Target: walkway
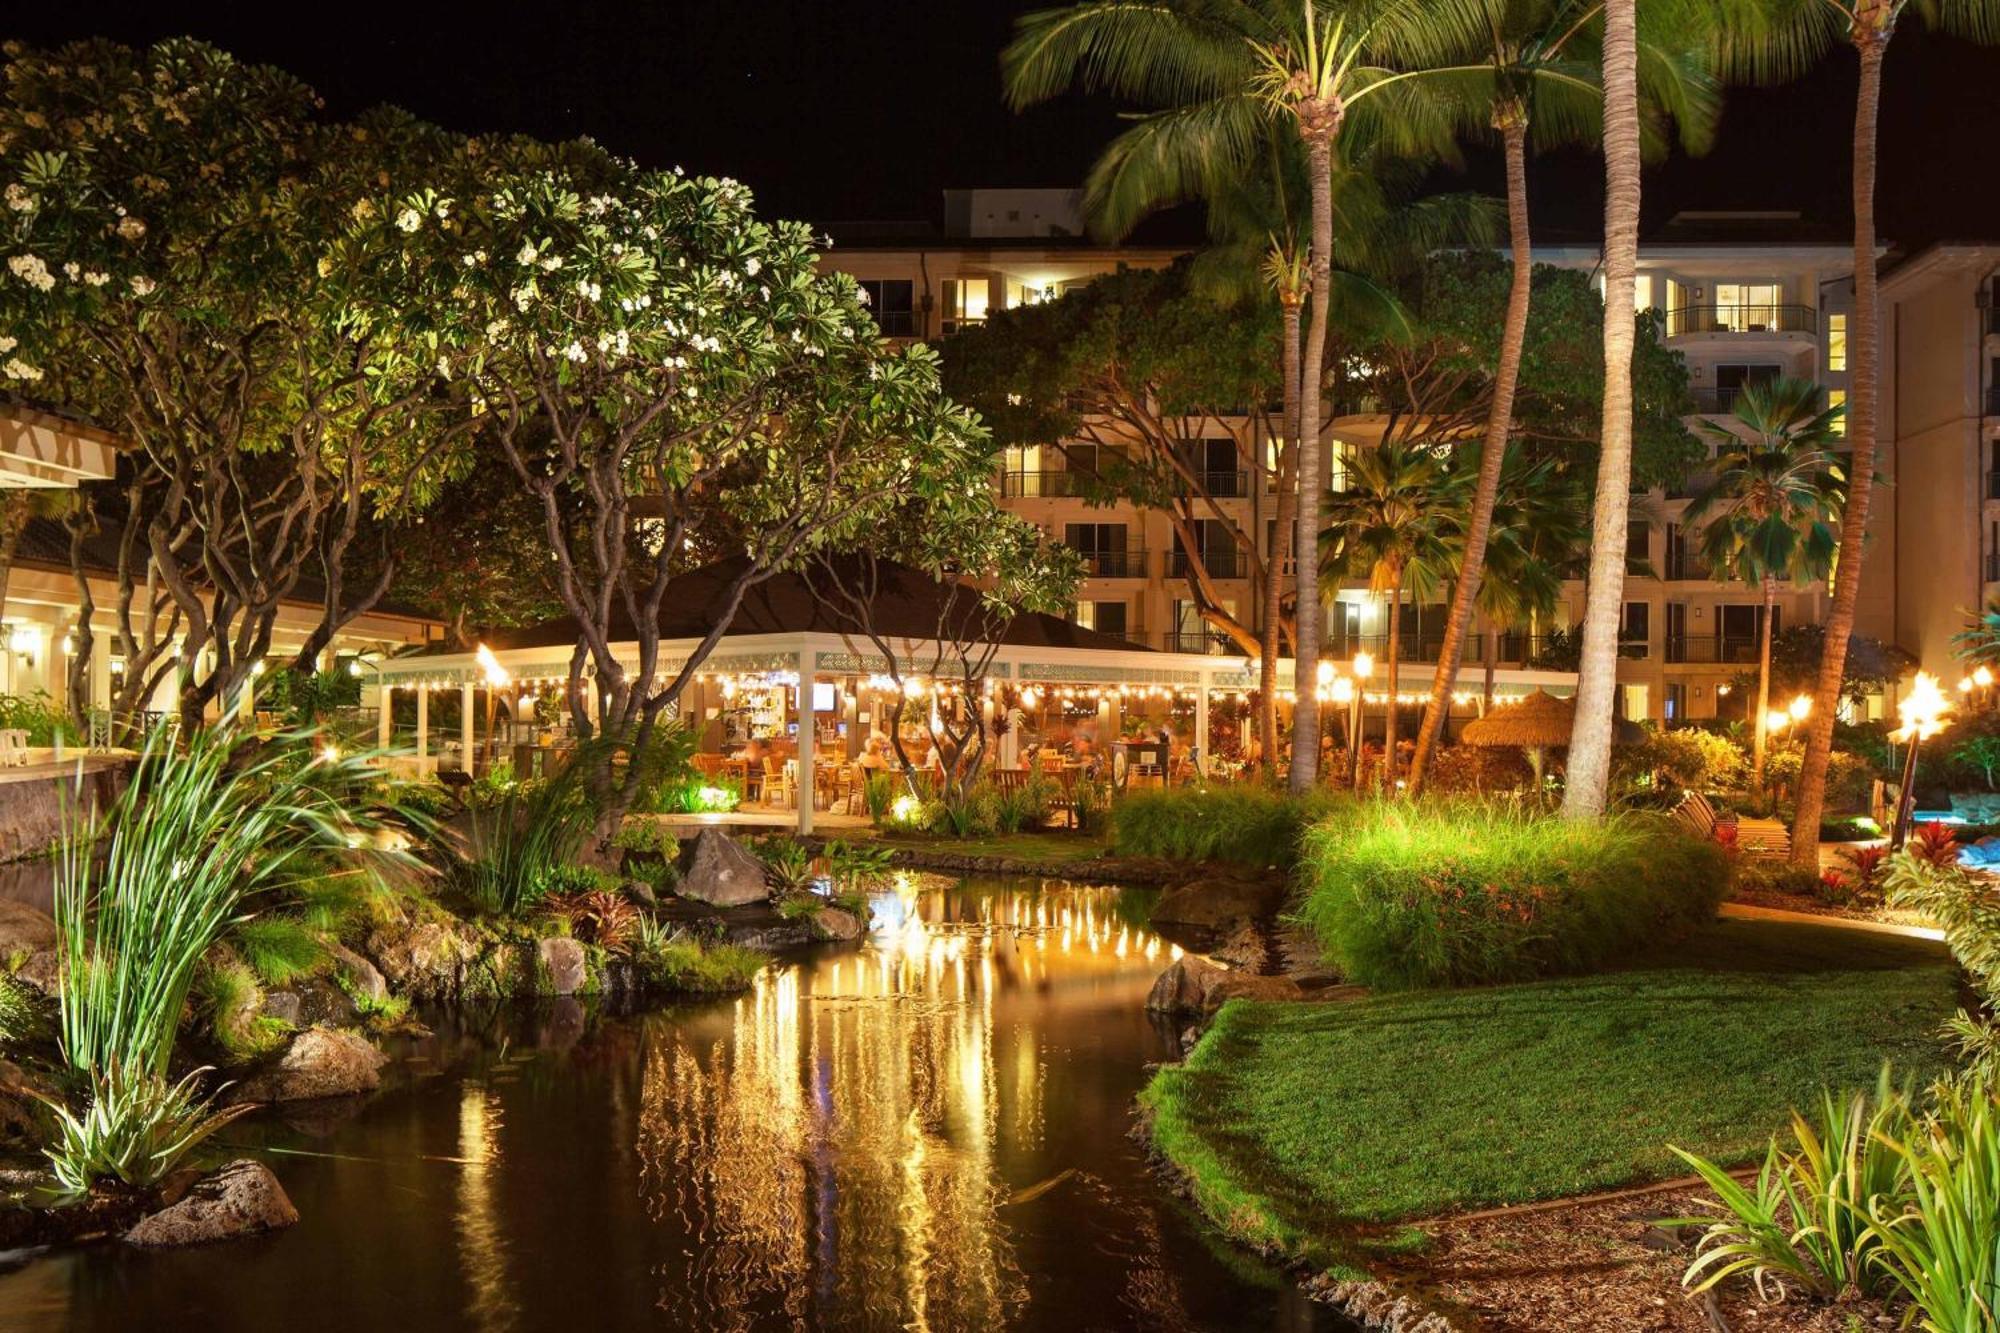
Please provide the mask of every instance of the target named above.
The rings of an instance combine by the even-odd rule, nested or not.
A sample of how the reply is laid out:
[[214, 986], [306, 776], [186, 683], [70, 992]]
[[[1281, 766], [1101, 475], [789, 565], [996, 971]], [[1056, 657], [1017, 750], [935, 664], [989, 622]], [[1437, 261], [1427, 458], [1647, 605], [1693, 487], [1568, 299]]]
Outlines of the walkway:
[[1933, 927], [1870, 921], [1824, 914], [1804, 912], [1725, 902], [1719, 908], [1721, 918], [1839, 926], [1868, 932], [1937, 941], [1943, 941], [1943, 931]]

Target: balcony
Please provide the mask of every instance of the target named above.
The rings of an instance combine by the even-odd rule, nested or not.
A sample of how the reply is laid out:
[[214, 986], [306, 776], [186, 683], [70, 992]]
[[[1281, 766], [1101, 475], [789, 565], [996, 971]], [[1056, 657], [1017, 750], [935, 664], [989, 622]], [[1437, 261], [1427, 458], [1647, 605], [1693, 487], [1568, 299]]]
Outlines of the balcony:
[[1665, 642], [1665, 661], [1669, 664], [1693, 664], [1734, 665], [1755, 664], [1759, 657], [1759, 640], [1755, 634], [1710, 633], [1669, 635]]
[[1696, 412], [1705, 415], [1732, 415], [1742, 389], [1738, 386], [1705, 386], [1691, 388], [1690, 393], [1696, 405]]
[[[1199, 564], [1211, 579], [1236, 579], [1249, 577], [1249, 562], [1238, 549], [1232, 547], [1199, 553]], [[1188, 577], [1191, 566], [1195, 563], [1184, 549], [1176, 547], [1171, 554], [1168, 566], [1168, 577]]]
[[1159, 647], [1166, 652], [1206, 655], [1243, 655], [1242, 647], [1226, 635], [1210, 630], [1185, 629], [1165, 631], [1160, 637]]
[[1817, 333], [1817, 312], [1810, 306], [1791, 304], [1739, 304], [1686, 305], [1666, 313], [1666, 333], [1669, 338], [1697, 334], [1798, 334], [1813, 335]]
[[1184, 494], [1201, 495], [1220, 499], [1248, 497], [1251, 493], [1248, 471], [1243, 470], [1196, 470], [1183, 483]]
[[1132, 547], [1112, 550], [1086, 550], [1073, 548], [1083, 563], [1086, 578], [1109, 579], [1146, 578], [1146, 562], [1143, 548]]
[[1983, 580], [1988, 583], [2000, 582], [2000, 552], [1989, 552], [1983, 556]]
[[1004, 498], [1069, 498], [1084, 495], [1090, 483], [1096, 479], [1093, 473], [1056, 470], [1011, 470], [1001, 473], [1001, 493]]
[[1669, 581], [1705, 581], [1712, 578], [1712, 573], [1700, 558], [1693, 543], [1683, 541], [1671, 544], [1667, 547], [1665, 578]]

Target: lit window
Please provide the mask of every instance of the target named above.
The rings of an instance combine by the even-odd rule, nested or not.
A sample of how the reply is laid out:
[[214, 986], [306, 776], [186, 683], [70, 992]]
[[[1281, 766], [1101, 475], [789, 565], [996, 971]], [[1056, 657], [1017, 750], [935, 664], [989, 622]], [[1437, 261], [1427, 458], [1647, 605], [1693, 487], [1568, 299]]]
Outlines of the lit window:
[[1847, 316], [1843, 313], [1830, 313], [1828, 320], [1827, 370], [1835, 372], [1847, 371]]
[[[1847, 395], [1846, 391], [1841, 389], [1829, 389], [1827, 394], [1828, 408], [1842, 407], [1846, 404]], [[1844, 414], [1832, 423], [1832, 433], [1841, 436], [1845, 436], [1847, 432], [1847, 422]]]
[[942, 285], [944, 312], [942, 331], [947, 336], [966, 326], [983, 322], [987, 315], [989, 299], [989, 284], [986, 278], [946, 279]]

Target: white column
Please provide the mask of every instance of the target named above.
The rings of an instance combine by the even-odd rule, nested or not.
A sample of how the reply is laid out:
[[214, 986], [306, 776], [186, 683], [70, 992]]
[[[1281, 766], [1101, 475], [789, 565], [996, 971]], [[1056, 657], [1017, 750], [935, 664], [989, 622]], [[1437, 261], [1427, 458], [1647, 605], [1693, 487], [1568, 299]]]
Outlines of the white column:
[[800, 653], [799, 682], [797, 693], [798, 734], [796, 759], [797, 779], [796, 804], [798, 833], [804, 835], [813, 832], [814, 801], [816, 785], [814, 771], [814, 751], [816, 723], [813, 707], [813, 689], [817, 658], [816, 652]]
[[389, 749], [392, 740], [393, 708], [393, 688], [389, 683], [378, 676], [377, 690], [378, 706], [377, 748], [385, 752]]
[[420, 683], [416, 687], [416, 733], [415, 748], [416, 768], [419, 775], [425, 773], [428, 757], [429, 689], [426, 684]]
[[475, 684], [468, 682], [461, 686], [461, 728], [462, 768], [469, 776], [474, 770], [473, 756], [475, 740], [474, 712], [475, 708]]

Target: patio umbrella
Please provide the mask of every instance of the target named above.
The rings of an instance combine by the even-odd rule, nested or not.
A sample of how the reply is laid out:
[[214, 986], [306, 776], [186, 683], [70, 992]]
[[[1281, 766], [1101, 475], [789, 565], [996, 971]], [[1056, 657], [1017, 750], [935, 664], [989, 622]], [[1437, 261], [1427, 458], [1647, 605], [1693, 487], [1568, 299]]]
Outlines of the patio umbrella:
[[[1494, 709], [1484, 717], [1468, 723], [1461, 732], [1460, 743], [1487, 748], [1520, 748], [1527, 757], [1540, 788], [1548, 750], [1568, 746], [1576, 711], [1573, 698], [1556, 697], [1538, 689], [1517, 701]], [[1645, 739], [1642, 727], [1620, 718], [1614, 723], [1614, 744], [1633, 744]]]

